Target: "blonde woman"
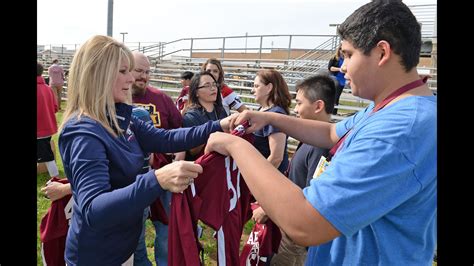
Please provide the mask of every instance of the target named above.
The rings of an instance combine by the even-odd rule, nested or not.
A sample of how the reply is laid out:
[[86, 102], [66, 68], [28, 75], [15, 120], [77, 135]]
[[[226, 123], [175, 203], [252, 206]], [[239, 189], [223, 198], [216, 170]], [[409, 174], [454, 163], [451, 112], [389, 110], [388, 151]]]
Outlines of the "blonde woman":
[[183, 129], [168, 130], [158, 129], [132, 116], [132, 106], [126, 104], [134, 78], [130, 72], [134, 67], [134, 59], [130, 50], [121, 43], [109, 37], [97, 35], [91, 38], [82, 45], [73, 58], [69, 74], [68, 101], [62, 125], [60, 127], [59, 148], [67, 178], [70, 182], [74, 199], [73, 213], [66, 241], [65, 259], [68, 265], [119, 265], [131, 260], [137, 245], [142, 226], [143, 211], [165, 190], [180, 192], [187, 188], [194, 178], [202, 171], [202, 167], [191, 162], [180, 161], [169, 164], [157, 170], [151, 170], [144, 174], [140, 174], [144, 160], [143, 152], [177, 152], [189, 149], [205, 142], [210, 133], [228, 128], [228, 120], [211, 121], [201, 126]]

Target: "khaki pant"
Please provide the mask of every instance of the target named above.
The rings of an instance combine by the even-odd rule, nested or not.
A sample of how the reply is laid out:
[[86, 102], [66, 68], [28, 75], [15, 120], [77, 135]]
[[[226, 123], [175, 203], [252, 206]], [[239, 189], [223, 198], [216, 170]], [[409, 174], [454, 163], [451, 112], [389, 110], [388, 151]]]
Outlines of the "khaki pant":
[[307, 251], [305, 247], [300, 246], [296, 244], [281, 230], [282, 236], [278, 253], [273, 256], [271, 262], [271, 266], [280, 266], [278, 265], [287, 266], [303, 266], [306, 258]]
[[55, 93], [57, 102], [58, 104], [58, 109], [61, 110], [61, 97], [63, 86], [61, 85], [51, 85], [51, 87]]

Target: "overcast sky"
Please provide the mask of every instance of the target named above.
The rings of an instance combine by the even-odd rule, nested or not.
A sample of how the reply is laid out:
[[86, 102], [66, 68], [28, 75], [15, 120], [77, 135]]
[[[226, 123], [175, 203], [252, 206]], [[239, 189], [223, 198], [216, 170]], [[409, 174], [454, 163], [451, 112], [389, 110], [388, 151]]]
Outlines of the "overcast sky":
[[[182, 38], [243, 35], [284, 34], [335, 34], [335, 28], [328, 25], [334, 23], [340, 23], [357, 8], [370, 0], [201, 0], [175, 0], [171, 1], [153, 0], [115, 0], [113, 16], [113, 37], [122, 41], [121, 32], [129, 32], [125, 37], [125, 42], [149, 42], [170, 41]], [[92, 36], [98, 34], [107, 35], [107, 10], [108, 0], [37, 0], [37, 43], [58, 45], [65, 44], [80, 44]], [[403, 0], [407, 5], [430, 4], [435, 4], [437, 0]]]

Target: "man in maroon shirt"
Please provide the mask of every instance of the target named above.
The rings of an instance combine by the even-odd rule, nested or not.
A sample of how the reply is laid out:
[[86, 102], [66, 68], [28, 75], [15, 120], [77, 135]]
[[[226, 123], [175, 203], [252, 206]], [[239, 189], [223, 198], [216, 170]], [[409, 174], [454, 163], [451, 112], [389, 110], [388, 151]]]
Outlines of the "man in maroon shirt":
[[[132, 101], [135, 106], [140, 106], [147, 109], [156, 128], [168, 129], [179, 128], [182, 124], [182, 117], [171, 97], [157, 89], [149, 85], [150, 77], [150, 63], [147, 57], [142, 53], [136, 51], [133, 52], [135, 63], [135, 68], [131, 71], [136, 81], [132, 85]], [[157, 265], [167, 265], [168, 241], [168, 226], [160, 221], [159, 213], [162, 209], [161, 204], [169, 216], [169, 207], [171, 200], [171, 192], [166, 192], [150, 206], [151, 212], [151, 219], [156, 229], [155, 248], [155, 258]], [[173, 161], [173, 154], [153, 153], [151, 165], [153, 169], [157, 169]], [[184, 152], [178, 155], [176, 159], [184, 159]], [[143, 243], [140, 243], [137, 251], [143, 248]], [[135, 253], [135, 259], [139, 259], [140, 254]], [[142, 258], [145, 251], [141, 251]], [[143, 259], [147, 259], [145, 256]]]

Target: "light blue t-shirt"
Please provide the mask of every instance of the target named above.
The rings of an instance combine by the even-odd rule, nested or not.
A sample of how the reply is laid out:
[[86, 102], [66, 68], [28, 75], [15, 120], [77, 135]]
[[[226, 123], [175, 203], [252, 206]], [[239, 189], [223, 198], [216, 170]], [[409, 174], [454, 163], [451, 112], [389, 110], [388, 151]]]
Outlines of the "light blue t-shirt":
[[436, 228], [437, 210], [437, 112], [436, 108], [437, 98], [433, 96], [412, 96], [400, 100], [371, 115], [373, 103], [368, 108], [337, 124], [336, 129], [338, 136], [342, 136], [348, 129], [353, 128], [325, 171], [317, 179], [313, 179], [303, 192], [308, 201], [340, 232], [341, 236], [323, 245], [310, 247], [305, 265], [431, 265], [437, 240]]

